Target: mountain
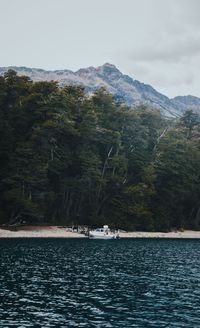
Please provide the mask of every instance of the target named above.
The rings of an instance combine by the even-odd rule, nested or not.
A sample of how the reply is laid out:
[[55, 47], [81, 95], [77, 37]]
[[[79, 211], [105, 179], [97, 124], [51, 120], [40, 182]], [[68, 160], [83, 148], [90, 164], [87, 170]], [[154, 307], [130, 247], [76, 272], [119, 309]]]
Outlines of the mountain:
[[163, 115], [170, 117], [174, 117], [181, 116], [186, 110], [191, 109], [200, 113], [200, 98], [192, 96], [178, 96], [172, 99], [158, 92], [151, 86], [134, 79], [129, 76], [122, 73], [112, 64], [107, 63], [96, 68], [93, 67], [83, 68], [75, 72], [68, 70], [61, 70], [49, 71], [41, 69], [22, 67], [4, 67], [0, 68], [0, 75], [2, 75], [9, 69], [14, 69], [20, 75], [28, 75], [33, 81], [48, 80], [46, 81], [57, 80], [60, 86], [72, 84], [73, 85], [83, 85], [88, 92], [93, 92], [100, 87], [104, 87], [115, 96], [115, 98], [123, 101], [130, 106], [135, 106], [143, 104], [160, 109]]

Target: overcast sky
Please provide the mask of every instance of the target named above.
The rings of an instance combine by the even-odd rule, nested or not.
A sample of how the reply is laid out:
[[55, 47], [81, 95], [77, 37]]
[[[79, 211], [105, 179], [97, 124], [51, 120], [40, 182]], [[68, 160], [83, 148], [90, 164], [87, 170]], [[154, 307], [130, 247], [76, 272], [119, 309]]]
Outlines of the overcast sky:
[[66, 69], [77, 70], [84, 67], [93, 66], [99, 66], [107, 62], [114, 64], [123, 72], [142, 82], [150, 84], [158, 90], [170, 97], [191, 94], [200, 97], [200, 0], [0, 0], [0, 38], [1, 42], [0, 59], [0, 66], [20, 66], [37, 67], [47, 69]]

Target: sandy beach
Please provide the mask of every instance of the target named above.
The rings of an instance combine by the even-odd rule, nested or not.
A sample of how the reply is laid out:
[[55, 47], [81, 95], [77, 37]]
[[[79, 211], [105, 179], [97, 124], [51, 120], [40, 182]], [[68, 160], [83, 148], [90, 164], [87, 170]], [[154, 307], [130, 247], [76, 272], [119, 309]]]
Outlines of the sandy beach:
[[79, 233], [69, 231], [68, 232], [66, 228], [57, 226], [24, 226], [22, 227], [18, 227], [13, 230], [13, 228], [9, 230], [8, 228], [0, 228], [0, 238], [86, 238], [84, 235]]
[[[53, 226], [24, 226], [22, 227], [18, 227], [14, 229], [4, 228], [0, 228], [0, 238], [88, 238], [84, 235], [76, 232], [68, 231], [65, 227]], [[185, 230], [187, 231], [167, 232], [169, 233], [157, 232], [120, 232], [120, 237], [123, 238], [181, 238], [200, 239], [200, 231], [195, 231]]]

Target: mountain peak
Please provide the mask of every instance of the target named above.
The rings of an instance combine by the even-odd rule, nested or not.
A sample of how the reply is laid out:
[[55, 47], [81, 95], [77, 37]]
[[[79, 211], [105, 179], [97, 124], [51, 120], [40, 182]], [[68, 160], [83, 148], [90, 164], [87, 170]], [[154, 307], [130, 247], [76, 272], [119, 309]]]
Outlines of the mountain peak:
[[113, 64], [111, 64], [107, 62], [107, 63], [104, 64], [98, 67], [107, 67], [113, 69], [118, 70], [116, 66]]
[[[67, 70], [47, 71], [40, 69], [32, 69], [24, 67], [12, 67], [17, 71], [19, 75], [26, 75], [35, 81], [48, 80], [46, 81], [57, 80], [61, 86], [68, 85], [82, 85], [89, 92], [93, 92], [99, 88], [104, 87], [116, 97], [116, 99], [120, 99], [130, 106], [136, 106], [142, 104], [160, 109], [164, 116], [173, 117], [182, 115], [187, 109], [191, 109], [197, 112], [200, 112], [200, 99], [192, 96], [178, 97], [171, 99], [159, 93], [149, 85], [147, 85], [120, 72], [120, 70], [114, 65], [107, 62], [101, 66], [95, 67], [90, 66], [90, 67], [79, 69], [78, 71], [74, 72]], [[0, 76], [5, 74], [9, 67], [0, 68]]]
[[119, 70], [115, 65], [109, 63], [105, 63], [105, 64], [96, 68], [96, 71], [100, 74], [107, 77], [114, 77], [112, 78], [119, 76], [117, 77], [122, 76], [122, 74]]

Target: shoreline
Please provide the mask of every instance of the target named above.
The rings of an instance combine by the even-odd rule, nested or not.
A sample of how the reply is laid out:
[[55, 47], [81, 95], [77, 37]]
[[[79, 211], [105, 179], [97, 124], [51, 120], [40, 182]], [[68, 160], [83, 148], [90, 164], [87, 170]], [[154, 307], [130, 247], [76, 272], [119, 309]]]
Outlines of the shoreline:
[[[13, 227], [9, 229], [8, 227], [0, 227], [0, 239], [11, 238], [84, 238], [84, 239], [88, 237], [83, 234], [77, 232], [67, 231], [65, 227], [53, 226], [24, 226], [20, 227], [16, 227], [13, 231]], [[120, 232], [120, 238], [156, 238], [161, 239], [159, 238], [168, 239], [200, 239], [200, 231], [186, 230], [185, 231], [169, 232], [145, 232], [141, 231], [127, 232]]]

